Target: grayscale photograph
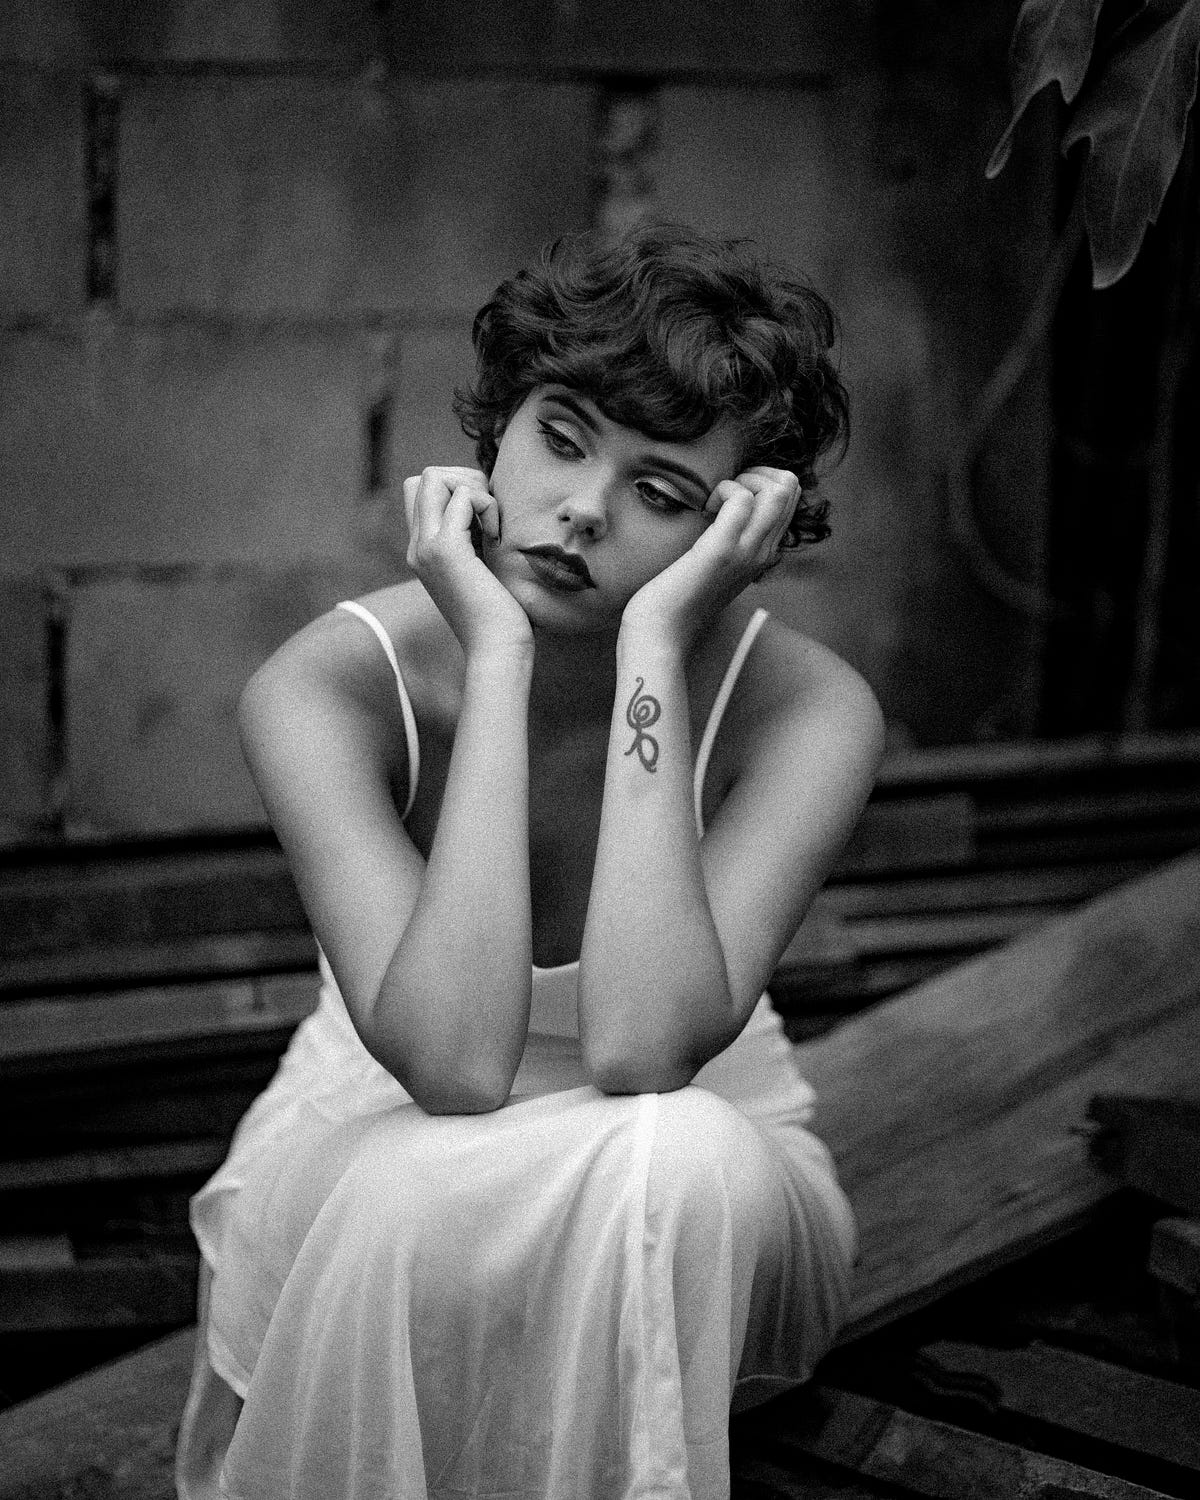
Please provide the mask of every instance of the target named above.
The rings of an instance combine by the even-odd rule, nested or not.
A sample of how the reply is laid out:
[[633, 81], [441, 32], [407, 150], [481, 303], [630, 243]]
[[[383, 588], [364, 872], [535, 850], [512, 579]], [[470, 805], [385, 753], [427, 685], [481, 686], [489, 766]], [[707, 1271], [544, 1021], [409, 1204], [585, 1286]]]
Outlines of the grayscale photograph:
[[1200, 0], [0, 0], [0, 1500], [1190, 1500], [1200, 1483]]

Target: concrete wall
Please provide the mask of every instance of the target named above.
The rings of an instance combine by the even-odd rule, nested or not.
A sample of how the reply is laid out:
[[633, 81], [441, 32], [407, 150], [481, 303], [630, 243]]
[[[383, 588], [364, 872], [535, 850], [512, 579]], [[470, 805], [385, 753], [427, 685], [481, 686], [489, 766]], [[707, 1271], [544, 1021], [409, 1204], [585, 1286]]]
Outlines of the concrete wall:
[[[1029, 731], [1037, 641], [976, 586], [946, 540], [942, 476], [946, 446], [966, 402], [1019, 323], [1050, 230], [1048, 163], [1032, 134], [1000, 184], [985, 184], [981, 167], [1005, 119], [1004, 53], [1015, 5], [902, 4], [876, 8], [821, 0], [752, 0], [734, 9], [706, 0], [638, 7], [529, 0], [388, 5], [342, 0], [17, 0], [0, 14], [0, 840], [243, 827], [263, 817], [234, 745], [231, 712], [241, 683], [265, 653], [318, 610], [402, 571], [399, 481], [426, 462], [469, 458], [448, 406], [450, 387], [469, 369], [469, 318], [497, 282], [553, 235], [594, 225], [613, 231], [647, 211], [750, 236], [811, 273], [841, 309], [857, 425], [851, 458], [831, 481], [836, 538], [764, 588], [765, 603], [849, 655], [879, 690], [899, 741], [936, 742]], [[1035, 375], [1006, 415], [980, 486], [984, 527], [1010, 566], [1035, 576], [1040, 566], [1045, 457], [1045, 390]]]

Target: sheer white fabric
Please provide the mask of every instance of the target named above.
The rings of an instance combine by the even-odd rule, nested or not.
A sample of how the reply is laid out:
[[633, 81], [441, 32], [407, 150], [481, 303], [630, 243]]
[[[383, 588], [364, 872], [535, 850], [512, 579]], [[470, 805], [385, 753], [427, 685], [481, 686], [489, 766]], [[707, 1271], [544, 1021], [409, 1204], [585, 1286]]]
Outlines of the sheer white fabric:
[[807, 1377], [845, 1316], [854, 1248], [853, 1223], [824, 1145], [807, 1129], [813, 1102], [766, 996], [739, 1039], [676, 1094], [608, 1098], [586, 1084], [578, 1048], [575, 965], [535, 970], [531, 1032], [509, 1105], [489, 1116], [428, 1117], [361, 1045], [324, 959], [319, 1008], [297, 1031], [274, 1080], [241, 1122], [225, 1164], [193, 1201], [193, 1224], [204, 1260], [203, 1341], [179, 1443], [178, 1482], [184, 1500], [220, 1493], [234, 1500], [663, 1500], [727, 1500], [729, 1405], [748, 1405]]

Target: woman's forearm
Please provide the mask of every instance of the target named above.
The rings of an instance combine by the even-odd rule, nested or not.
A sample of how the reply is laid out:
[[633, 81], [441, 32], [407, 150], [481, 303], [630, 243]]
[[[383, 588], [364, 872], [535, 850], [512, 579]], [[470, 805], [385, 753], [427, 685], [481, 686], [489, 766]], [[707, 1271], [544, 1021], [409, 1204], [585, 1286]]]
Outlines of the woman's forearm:
[[681, 1086], [731, 1037], [732, 1005], [723, 954], [706, 895], [693, 809], [693, 778], [687, 689], [682, 652], [653, 636], [621, 634], [617, 650], [617, 682], [598, 847], [581, 955], [579, 983], [580, 1029], [585, 1061], [596, 1083], [611, 1092], [665, 1091]]
[[382, 981], [371, 1015], [380, 1057], [423, 1106], [437, 1113], [496, 1107], [506, 1098], [526, 1041], [531, 987], [531, 938], [528, 843], [528, 701], [532, 653], [513, 650], [468, 660], [461, 709], [436, 832], [416, 905]]

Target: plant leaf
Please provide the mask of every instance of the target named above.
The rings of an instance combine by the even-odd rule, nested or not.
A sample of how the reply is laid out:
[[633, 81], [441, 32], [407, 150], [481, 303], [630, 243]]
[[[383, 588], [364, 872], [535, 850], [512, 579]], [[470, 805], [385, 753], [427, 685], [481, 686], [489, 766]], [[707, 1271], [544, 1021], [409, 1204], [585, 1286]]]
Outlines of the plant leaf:
[[1085, 216], [1092, 257], [1094, 287], [1112, 286], [1130, 268], [1138, 252], [1148, 224], [1156, 219], [1182, 152], [1188, 115], [1196, 96], [1198, 59], [1200, 55], [1200, 0], [1158, 0], [1118, 32], [1110, 60], [1081, 99], [1062, 142], [1064, 152], [1085, 138], [1090, 142], [1084, 174]]
[[1009, 156], [1014, 133], [1031, 100], [1045, 85], [1058, 80], [1064, 100], [1069, 104], [1080, 90], [1087, 71], [1103, 0], [1025, 0], [1017, 19], [1010, 49], [1010, 75], [1012, 80], [1014, 103], [1011, 121], [996, 146], [986, 168], [986, 177], [993, 178], [1001, 171]]

